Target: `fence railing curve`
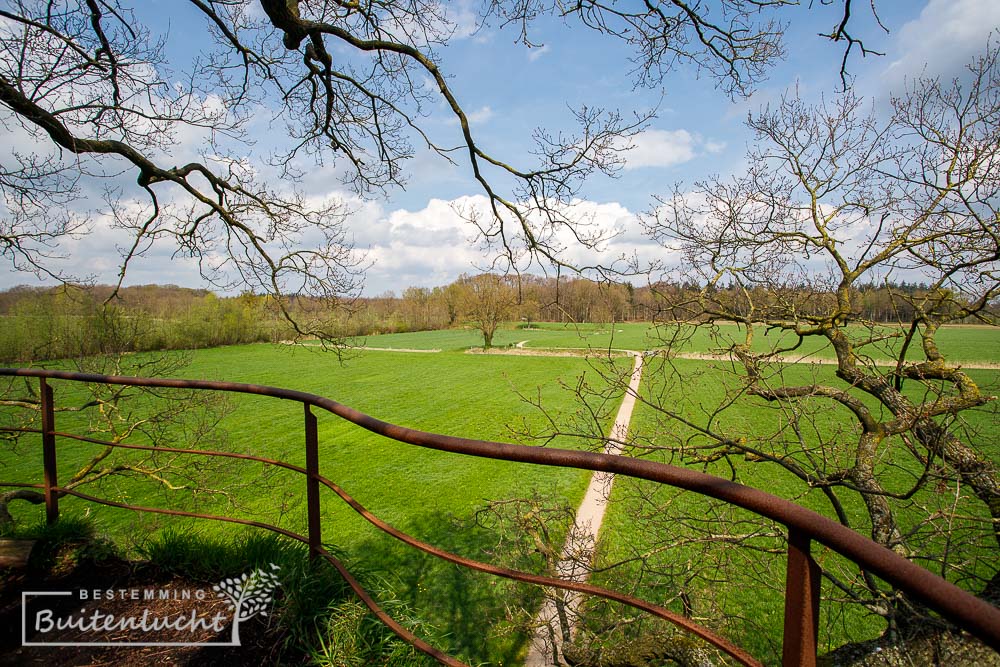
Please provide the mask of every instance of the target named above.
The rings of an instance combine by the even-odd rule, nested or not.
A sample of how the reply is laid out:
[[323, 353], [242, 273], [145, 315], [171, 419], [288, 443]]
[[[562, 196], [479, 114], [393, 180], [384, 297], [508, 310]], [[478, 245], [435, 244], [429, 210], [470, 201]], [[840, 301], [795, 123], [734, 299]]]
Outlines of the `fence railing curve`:
[[[788, 530], [783, 649], [783, 665], [815, 665], [818, 646], [820, 568], [810, 553], [812, 541], [822, 544], [919, 601], [1000, 653], [1000, 610], [942, 578], [840, 524], [800, 505], [749, 487], [692, 470], [641, 459], [590, 452], [526, 446], [434, 434], [384, 422], [325, 397], [299, 391], [259, 385], [214, 381], [112, 376], [41, 369], [0, 369], [0, 375], [39, 378], [44, 484], [0, 483], [0, 485], [43, 488], [48, 522], [56, 521], [60, 495], [72, 495], [98, 503], [135, 510], [227, 521], [266, 528], [308, 544], [311, 558], [323, 557], [333, 564], [365, 604], [396, 634], [445, 665], [463, 664], [422, 641], [387, 615], [338, 560], [322, 547], [320, 486], [330, 488], [370, 523], [405, 543], [459, 565], [526, 582], [589, 593], [613, 599], [657, 615], [702, 638], [744, 664], [759, 664], [752, 656], [711, 631], [657, 605], [585, 583], [570, 582], [502, 568], [451, 554], [415, 539], [379, 520], [320, 472], [317, 419], [311, 408], [324, 410], [369, 431], [406, 444], [455, 453], [515, 462], [607, 472], [658, 482], [715, 498], [783, 524]], [[303, 403], [306, 468], [254, 455], [111, 443], [57, 431], [51, 379], [117, 385], [204, 390], [253, 394]], [[307, 536], [256, 521], [115, 503], [58, 486], [55, 437], [59, 436], [127, 448], [249, 459], [296, 471], [306, 476]]]

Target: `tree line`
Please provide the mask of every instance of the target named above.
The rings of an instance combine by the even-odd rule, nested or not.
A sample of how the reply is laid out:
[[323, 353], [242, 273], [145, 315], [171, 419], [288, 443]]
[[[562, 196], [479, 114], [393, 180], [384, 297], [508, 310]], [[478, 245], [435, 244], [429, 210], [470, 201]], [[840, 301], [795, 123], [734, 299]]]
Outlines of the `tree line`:
[[[19, 363], [119, 352], [188, 349], [295, 339], [298, 335], [272, 297], [246, 293], [234, 296], [217, 295], [209, 290], [150, 284], [116, 289], [108, 285], [83, 286], [65, 285], [53, 288], [20, 286], [0, 292], [0, 362]], [[358, 298], [335, 311], [305, 297], [291, 301], [293, 313], [318, 312], [341, 338], [472, 326], [483, 334], [485, 347], [490, 347], [497, 327], [510, 320], [529, 327], [532, 322], [581, 323], [639, 321], [662, 322], [688, 319], [688, 314], [674, 306], [703, 289], [695, 283], [659, 283], [637, 287], [629, 283], [601, 283], [583, 278], [560, 279], [527, 275], [517, 277], [483, 274], [462, 276], [448, 285], [433, 287], [408, 287], [400, 293]], [[901, 282], [859, 286], [855, 291], [856, 319], [881, 323], [907, 321], [919, 302], [934, 292], [925, 284]], [[806, 286], [792, 286], [783, 293], [770, 289], [754, 294], [757, 304], [795, 297], [795, 301], [821, 311], [834, 294], [818, 291], [808, 296]], [[715, 289], [716, 297], [738, 311], [745, 302], [742, 291], [731, 286]]]
[[193, 349], [233, 344], [274, 341], [287, 333], [273, 307], [270, 298], [248, 294], [232, 297], [218, 296], [209, 291], [168, 286], [147, 285], [120, 289], [116, 297], [109, 301], [114, 289], [108, 286], [64, 286], [54, 288], [18, 287], [0, 293], [0, 362], [21, 364], [56, 359], [160, 350]]

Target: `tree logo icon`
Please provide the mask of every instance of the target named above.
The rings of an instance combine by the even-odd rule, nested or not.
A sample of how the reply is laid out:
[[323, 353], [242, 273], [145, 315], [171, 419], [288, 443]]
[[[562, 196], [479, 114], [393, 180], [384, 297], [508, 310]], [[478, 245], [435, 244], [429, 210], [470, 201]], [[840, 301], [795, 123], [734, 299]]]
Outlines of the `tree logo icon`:
[[258, 568], [239, 577], [227, 578], [212, 587], [220, 598], [225, 598], [227, 606], [233, 611], [232, 645], [240, 646], [239, 624], [259, 614], [266, 616], [265, 607], [271, 602], [274, 590], [280, 583], [275, 573], [280, 569], [276, 564], [269, 564], [270, 571]]

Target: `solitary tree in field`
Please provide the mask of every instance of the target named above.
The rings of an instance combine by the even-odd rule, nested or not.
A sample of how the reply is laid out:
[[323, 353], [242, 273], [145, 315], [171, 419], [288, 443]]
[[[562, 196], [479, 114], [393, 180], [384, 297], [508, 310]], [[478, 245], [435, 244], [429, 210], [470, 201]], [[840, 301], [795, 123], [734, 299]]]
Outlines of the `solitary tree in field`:
[[506, 320], [510, 318], [517, 300], [517, 291], [506, 277], [494, 274], [487, 273], [469, 277], [462, 277], [458, 282], [462, 292], [463, 308], [469, 320], [483, 335], [484, 349], [492, 348], [495, 331]]

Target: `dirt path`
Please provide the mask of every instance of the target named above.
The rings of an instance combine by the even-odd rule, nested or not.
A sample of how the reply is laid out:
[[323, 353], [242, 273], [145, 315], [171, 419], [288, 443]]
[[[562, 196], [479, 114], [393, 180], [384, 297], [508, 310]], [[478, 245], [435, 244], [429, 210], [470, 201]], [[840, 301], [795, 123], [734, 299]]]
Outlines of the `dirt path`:
[[[634, 352], [622, 349], [553, 347], [539, 348], [528, 348], [523, 346], [530, 341], [521, 341], [513, 348], [495, 348], [485, 352], [480, 348], [473, 348], [466, 351], [471, 354], [480, 354], [526, 356], [549, 356], [553, 357], [582, 356], [598, 353], [634, 354]], [[779, 356], [774, 360], [789, 364], [837, 365], [836, 359], [809, 356], [797, 357]], [[670, 358], [679, 359], [709, 361], [730, 361], [731, 357], [727, 355], [717, 355], [705, 353], [680, 353], [669, 353]], [[982, 370], [1000, 370], [1000, 363], [984, 362], [971, 362], [955, 361], [955, 365], [963, 369]], [[897, 362], [890, 360], [874, 360], [874, 364], [879, 367], [894, 367]], [[647, 354], [664, 353], [665, 351], [649, 351]]]
[[[804, 364], [837, 365], [836, 359], [807, 356], [797, 358], [782, 356], [775, 359], [788, 364]], [[675, 353], [672, 358], [715, 361], [729, 361], [731, 357], [724, 355], [716, 355], [700, 353]], [[1000, 370], [1000, 363], [955, 361], [953, 365], [966, 369], [991, 370]], [[873, 360], [875, 366], [882, 367], [894, 367], [898, 364], [892, 360]]]
[[423, 349], [401, 348], [387, 348], [362, 346], [362, 347], [351, 348], [367, 351], [401, 352], [410, 353], [439, 353], [443, 351], [440, 349]]
[[[386, 352], [419, 353], [440, 353], [443, 349], [425, 349], [403, 348], [388, 348], [380, 347], [356, 346], [347, 348], [349, 350], [377, 351]], [[296, 344], [305, 347], [311, 347], [318, 348], [323, 346], [318, 344], [294, 343], [287, 343], [290, 344]]]
[[[513, 347], [484, 349], [475, 347], [465, 350], [467, 354], [557, 357], [584, 356], [596, 353], [604, 353], [608, 352], [625, 355], [635, 355], [634, 351], [622, 349], [562, 347], [529, 348], [524, 346], [531, 340], [523, 340], [515, 343]], [[789, 364], [837, 365], [837, 359], [808, 356], [797, 357], [779, 356], [774, 360]], [[670, 354], [670, 358], [690, 360], [713, 361], [731, 361], [731, 356], [703, 353], [679, 352]], [[440, 353], [443, 349], [392, 348], [361, 346], [350, 349], [369, 351], [412, 353]], [[1000, 363], [986, 362], [965, 362], [959, 361], [954, 364], [960, 368], [974, 370], [1000, 370]], [[893, 367], [897, 363], [891, 360], [873, 360], [874, 365], [880, 367]], [[309, 347], [319, 347], [319, 345], [297, 343]], [[289, 340], [283, 343], [292, 344]]]
[[[559, 578], [577, 582], [585, 581], [591, 568], [592, 558], [614, 479], [614, 474], [594, 472], [562, 551], [562, 556], [556, 567], [556, 573]], [[528, 667], [543, 667], [566, 664], [562, 656], [562, 644], [574, 635], [581, 595], [577, 593], [553, 589], [535, 618], [535, 630], [524, 665]], [[641, 379], [643, 354], [635, 352], [629, 352], [635, 358], [631, 379], [603, 453], [616, 455], [621, 453], [621, 444], [626, 438]]]

